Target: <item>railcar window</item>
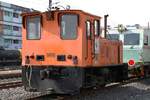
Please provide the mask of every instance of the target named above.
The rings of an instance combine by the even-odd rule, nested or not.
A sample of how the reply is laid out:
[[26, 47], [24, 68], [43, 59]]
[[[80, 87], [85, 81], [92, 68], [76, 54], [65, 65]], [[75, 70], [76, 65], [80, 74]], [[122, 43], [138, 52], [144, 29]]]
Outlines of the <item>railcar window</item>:
[[124, 44], [127, 45], [139, 45], [140, 35], [137, 33], [129, 33], [131, 34], [127, 33], [129, 34], [124, 34]]
[[148, 45], [148, 36], [146, 35], [144, 35], [144, 45]]
[[86, 21], [86, 33], [88, 38], [91, 38], [91, 25], [90, 21]]
[[40, 17], [28, 17], [27, 20], [27, 39], [40, 39], [40, 26], [41, 28], [40, 21]]
[[61, 16], [61, 38], [64, 39], [76, 39], [77, 38], [77, 34], [78, 20], [78, 16], [76, 15], [70, 14], [66, 15], [68, 14]]
[[94, 23], [94, 27], [95, 35], [98, 36], [99, 36], [100, 32], [100, 25], [98, 24], [100, 24], [99, 20], [95, 20]]
[[107, 39], [114, 40], [119, 40], [119, 34], [107, 34], [106, 37]]

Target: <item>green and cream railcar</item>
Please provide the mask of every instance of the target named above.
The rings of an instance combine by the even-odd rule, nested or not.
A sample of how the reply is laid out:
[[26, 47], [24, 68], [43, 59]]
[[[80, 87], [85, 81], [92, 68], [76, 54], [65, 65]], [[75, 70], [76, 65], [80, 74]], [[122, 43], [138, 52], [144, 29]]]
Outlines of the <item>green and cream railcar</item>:
[[123, 62], [127, 64], [128, 64], [129, 68], [128, 66], [129, 70], [130, 70], [135, 74], [144, 74], [145, 71], [145, 75], [148, 75], [149, 73], [150, 67], [149, 69], [150, 65], [150, 29], [145, 29], [133, 27], [126, 27], [126, 30], [122, 32], [119, 32], [118, 29], [111, 29], [107, 32], [109, 32], [109, 34], [107, 34], [107, 38], [114, 40], [121, 40], [123, 43]]

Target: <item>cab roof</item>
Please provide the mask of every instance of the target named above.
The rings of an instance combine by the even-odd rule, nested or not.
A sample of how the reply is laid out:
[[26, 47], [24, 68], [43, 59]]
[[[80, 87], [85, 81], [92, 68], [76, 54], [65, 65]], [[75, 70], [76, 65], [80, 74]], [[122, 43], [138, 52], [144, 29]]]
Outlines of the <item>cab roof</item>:
[[[56, 13], [54, 12], [63, 13], [69, 13], [73, 12], [80, 13], [90, 16], [95, 17], [100, 19], [102, 17], [89, 13], [88, 13], [82, 10], [52, 10], [52, 12]], [[47, 13], [49, 11], [44, 12], [36, 11], [32, 11], [34, 12], [30, 12], [22, 13], [21, 16], [23, 17], [33, 15], [41, 15]]]

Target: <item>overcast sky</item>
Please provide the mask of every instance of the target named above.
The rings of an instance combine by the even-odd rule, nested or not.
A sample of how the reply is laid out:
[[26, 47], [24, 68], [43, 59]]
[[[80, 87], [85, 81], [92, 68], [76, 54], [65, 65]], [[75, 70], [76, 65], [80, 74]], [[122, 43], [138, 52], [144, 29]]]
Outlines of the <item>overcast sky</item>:
[[[62, 6], [70, 5], [71, 7], [71, 9], [80, 9], [90, 13], [98, 15], [102, 17], [103, 17], [104, 14], [109, 14], [109, 19], [108, 23], [111, 25], [124, 24], [140, 24], [144, 26], [147, 26], [148, 21], [150, 21], [150, 0], [57, 0], [53, 0], [53, 2], [57, 2], [59, 1], [61, 3], [58, 5], [64, 5]], [[1, 1], [18, 5], [30, 8], [33, 8], [37, 10], [44, 11], [46, 10], [48, 6], [48, 1], [50, 0], [0, 0]]]

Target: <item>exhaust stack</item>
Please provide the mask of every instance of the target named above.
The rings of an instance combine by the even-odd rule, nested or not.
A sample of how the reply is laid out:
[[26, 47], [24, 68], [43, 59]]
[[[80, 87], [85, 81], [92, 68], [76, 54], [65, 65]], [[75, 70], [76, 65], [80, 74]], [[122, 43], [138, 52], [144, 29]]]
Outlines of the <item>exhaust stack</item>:
[[106, 14], [108, 15], [104, 15], [104, 36], [106, 39], [107, 29], [107, 17], [110, 15]]

